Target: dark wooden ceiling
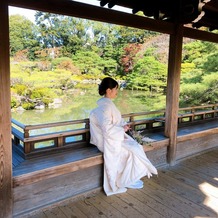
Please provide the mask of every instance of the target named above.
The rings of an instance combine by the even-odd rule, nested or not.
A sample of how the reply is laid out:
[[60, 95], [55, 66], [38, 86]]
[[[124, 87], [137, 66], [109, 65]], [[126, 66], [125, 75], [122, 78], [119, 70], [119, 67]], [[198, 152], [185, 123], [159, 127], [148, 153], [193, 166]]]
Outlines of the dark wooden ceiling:
[[113, 8], [116, 5], [121, 6], [132, 9], [132, 13], [134, 14], [140, 11], [147, 17], [153, 18], [158, 20], [162, 20], [170, 22], [185, 24], [191, 27], [197, 28], [204, 27], [208, 28], [209, 30], [213, 30], [218, 29], [218, 0], [100, 0], [100, 5], [103, 7]]

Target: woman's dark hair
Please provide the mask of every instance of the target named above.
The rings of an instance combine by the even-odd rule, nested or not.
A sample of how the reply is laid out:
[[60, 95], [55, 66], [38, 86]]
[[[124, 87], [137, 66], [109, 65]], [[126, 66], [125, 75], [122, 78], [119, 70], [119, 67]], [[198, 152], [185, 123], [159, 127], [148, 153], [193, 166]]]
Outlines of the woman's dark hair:
[[117, 81], [112, 78], [108, 77], [106, 77], [106, 79], [105, 77], [99, 85], [99, 90], [98, 88], [99, 94], [100, 95], [102, 96], [106, 94], [106, 90], [109, 88], [110, 89], [112, 89], [119, 86]]

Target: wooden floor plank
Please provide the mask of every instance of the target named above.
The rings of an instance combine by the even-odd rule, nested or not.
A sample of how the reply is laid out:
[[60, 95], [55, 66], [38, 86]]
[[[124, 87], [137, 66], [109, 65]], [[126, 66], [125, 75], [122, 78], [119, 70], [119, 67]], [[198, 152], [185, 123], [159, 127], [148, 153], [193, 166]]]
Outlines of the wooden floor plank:
[[132, 189], [128, 191], [128, 193], [137, 199], [145, 205], [149, 206], [150, 207], [155, 211], [157, 211], [160, 215], [161, 213], [161, 217], [174, 218], [182, 218], [183, 216], [168, 208], [161, 203], [151, 197], [143, 192], [139, 191], [141, 190], [136, 190]]
[[171, 191], [177, 195], [178, 196], [182, 196], [182, 198], [186, 199], [187, 203], [192, 206], [192, 208], [198, 211], [201, 211], [201, 214], [205, 216], [212, 214], [210, 212], [210, 211], [203, 203], [205, 199], [205, 194], [200, 191], [198, 186], [194, 187], [186, 184], [182, 181], [175, 178], [174, 179], [175, 174], [171, 174], [166, 175], [168, 172], [169, 171], [165, 172], [159, 171], [159, 179], [155, 182], [158, 184], [162, 187], [163, 187]]
[[84, 198], [72, 201], [68, 201], [64, 204], [45, 210], [38, 211], [31, 216], [31, 213], [26, 217], [31, 218], [54, 218], [58, 217], [65, 218], [82, 218], [91, 217], [96, 218], [100, 217], [103, 218], [107, 217], [118, 218], [147, 218], [200, 218], [204, 217], [211, 218], [218, 218], [218, 180], [216, 155], [218, 154], [218, 147], [213, 150], [194, 158], [184, 160], [176, 165], [168, 167], [162, 167], [158, 169], [159, 175], [151, 178], [143, 178], [145, 188], [136, 190], [134, 189], [128, 189], [126, 193], [110, 196], [106, 196], [104, 192], [96, 193], [89, 197]]
[[199, 164], [200, 164], [201, 167], [211, 167], [212, 164], [213, 166], [212, 170], [213, 169], [214, 170], [218, 170], [218, 154], [217, 157], [212, 156], [211, 154], [210, 156], [210, 160], [208, 160], [208, 157], [204, 155], [198, 155], [192, 158], [188, 158], [187, 161], [192, 163]]
[[[210, 157], [212, 157], [210, 156], [217, 158], [218, 156], [218, 150], [214, 150], [214, 148], [211, 152], [210, 150], [210, 155], [209, 153]], [[207, 155], [206, 154], [206, 156], [207, 156]]]
[[206, 181], [211, 184], [216, 185], [218, 185], [218, 182], [212, 177], [210, 177], [204, 174], [200, 173], [196, 171], [190, 170], [190, 168], [181, 165], [174, 167], [170, 169], [170, 171], [181, 176], [180, 180], [191, 185], [191, 183], [196, 181], [198, 183]]
[[118, 197], [117, 195], [109, 196], [105, 196], [105, 194], [103, 193], [99, 193], [99, 197], [103, 198], [108, 203], [121, 212], [124, 216], [129, 217], [145, 218], [144, 217], [144, 215], [139, 212], [132, 207], [132, 205], [130, 205], [124, 201], [119, 198]]
[[191, 208], [187, 207], [187, 206], [180, 198], [179, 200], [175, 198], [175, 195], [174, 195], [169, 191], [166, 189], [160, 189], [160, 187], [153, 185], [155, 186], [149, 186], [149, 184], [146, 184], [146, 189], [144, 189], [140, 190], [146, 194], [147, 194], [158, 202], [158, 204], [162, 204], [164, 207], [168, 208], [181, 216], [186, 217], [191, 217], [190, 214], [190, 210], [192, 210]]
[[208, 161], [208, 156], [209, 154], [210, 156], [209, 164], [211, 163], [215, 163], [215, 166], [217, 170], [218, 168], [218, 152], [214, 152], [216, 151], [212, 152], [212, 151], [208, 153], [208, 155], [200, 155], [196, 156], [195, 161], [196, 159], [198, 163], [198, 160], [201, 160], [205, 163], [209, 162]]
[[214, 211], [214, 215], [211, 215], [211, 217], [218, 218], [218, 205], [217, 198], [215, 198], [212, 196], [207, 196], [204, 203], [208, 206], [207, 207]]
[[[196, 198], [199, 199], [205, 198], [204, 197], [204, 195], [198, 192], [198, 187], [194, 187], [189, 185], [184, 182], [185, 179], [181, 177], [182, 178], [176, 178], [175, 174], [168, 170], [169, 171], [160, 171], [159, 169], [159, 179], [155, 181], [158, 184], [163, 187], [167, 188], [167, 189], [180, 195], [181, 196], [185, 197], [188, 199], [192, 199], [194, 202]], [[200, 202], [198, 199], [198, 203]]]
[[128, 193], [130, 191], [128, 189], [128, 192], [116, 196], [119, 198], [119, 199], [124, 201], [125, 202], [134, 209], [138, 211], [140, 213], [146, 218], [150, 218], [150, 217], [154, 218], [158, 218], [162, 217], [161, 214], [154, 210], [150, 207], [145, 204], [144, 204], [141, 202], [139, 200]]
[[[197, 191], [200, 193], [199, 190], [199, 185], [204, 184], [202, 183], [207, 183], [208, 185], [208, 191], [210, 191], [211, 195], [217, 198], [218, 198], [218, 189], [216, 185], [216, 187], [212, 184], [206, 180], [199, 179], [199, 177], [197, 177], [197, 178], [191, 175], [189, 175], [187, 179], [184, 175], [184, 174], [182, 175], [179, 173], [175, 171], [171, 170], [166, 170], [168, 171], [164, 171], [165, 176], [173, 178], [179, 181], [182, 184], [179, 184], [180, 189], [185, 188], [181, 186], [183, 185], [190, 186], [193, 190], [195, 197], [199, 198], [198, 199], [197, 203], [199, 203], [200, 197], [201, 199], [200, 195], [203, 195], [205, 197], [202, 193], [200, 194], [198, 194]], [[213, 189], [211, 188], [210, 190], [210, 187], [214, 187]], [[189, 193], [190, 194], [192, 191]], [[218, 183], [217, 181], [216, 183]]]
[[185, 216], [186, 217], [193, 217], [199, 214], [199, 215], [208, 216], [213, 215], [214, 217], [214, 213], [207, 211], [202, 210], [202, 207], [197, 205], [193, 202], [174, 192], [173, 192], [167, 188], [169, 187], [164, 187], [164, 183], [162, 178], [158, 179], [161, 181], [157, 182], [146, 182], [146, 185], [147, 189], [142, 189], [143, 192], [148, 193], [150, 192], [150, 196], [158, 200], [163, 203], [166, 207], [168, 207], [181, 215]]
[[198, 173], [200, 174], [205, 174], [207, 176], [212, 177], [216, 175], [218, 175], [218, 171], [214, 169], [217, 167], [215, 165], [217, 164], [212, 163], [208, 165], [209, 164], [205, 164], [198, 162], [194, 161], [190, 161], [189, 159], [181, 163], [184, 166], [189, 168], [191, 172], [192, 171], [200, 172]]
[[[60, 206], [59, 208], [64, 214], [67, 218], [74, 218], [78, 217], [78, 209], [75, 209], [75, 207], [73, 208], [72, 206], [66, 205], [62, 205], [64, 206]], [[86, 217], [85, 214], [80, 213], [80, 210], [79, 212], [80, 216], [85, 217]]]
[[[205, 173], [209, 176], [218, 175], [218, 162], [216, 163], [217, 162], [212, 162], [212, 161], [211, 159], [209, 163], [205, 161], [203, 160], [205, 159], [199, 158], [198, 161], [194, 160], [189, 160], [188, 162], [194, 166], [192, 167], [197, 167], [197, 171], [204, 172], [205, 170]], [[218, 157], [217, 158], [218, 160]]]
[[111, 205], [97, 195], [98, 196], [93, 196], [92, 198], [88, 198], [86, 199], [87, 201], [88, 202], [94, 206], [101, 211], [103, 211], [106, 216], [109, 217], [118, 218], [127, 217], [125, 216], [119, 211]]
[[42, 211], [29, 215], [25, 216], [20, 216], [20, 218], [47, 218], [47, 216], [43, 213], [45, 212], [40, 212]]
[[44, 213], [48, 218], [69, 218], [61, 211], [59, 207], [54, 207], [56, 208], [53, 208], [49, 210], [45, 210]]
[[67, 204], [70, 209], [72, 210], [73, 214], [75, 214], [75, 216], [79, 218], [80, 217], [82, 217], [87, 218], [88, 216], [83, 212], [85, 211], [79, 210], [81, 209], [77, 207], [75, 203], [76, 202], [72, 202], [68, 204]]
[[81, 200], [83, 201], [75, 202], [75, 206], [79, 208], [88, 218], [98, 218], [96, 217], [106, 218], [106, 216], [103, 211], [99, 210], [89, 202], [85, 200]]
[[20, 156], [13, 148], [12, 150], [12, 160], [13, 168], [14, 168], [18, 166], [23, 162], [26, 160]]

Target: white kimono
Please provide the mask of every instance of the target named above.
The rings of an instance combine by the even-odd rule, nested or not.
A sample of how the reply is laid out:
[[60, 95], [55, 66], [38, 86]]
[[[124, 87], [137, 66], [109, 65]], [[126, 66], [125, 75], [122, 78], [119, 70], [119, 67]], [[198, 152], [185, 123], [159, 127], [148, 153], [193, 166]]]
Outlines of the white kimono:
[[104, 97], [97, 101], [98, 107], [93, 110], [90, 114], [90, 132], [91, 136], [90, 143], [96, 145], [101, 152], [103, 152], [104, 162], [104, 184], [103, 184], [106, 195], [110, 195], [125, 192], [127, 187], [133, 184], [141, 178], [148, 175], [148, 179], [152, 174], [158, 174], [156, 169], [147, 158], [142, 146], [129, 136], [125, 132], [123, 126], [127, 123], [122, 119], [121, 114], [114, 104], [111, 99]]

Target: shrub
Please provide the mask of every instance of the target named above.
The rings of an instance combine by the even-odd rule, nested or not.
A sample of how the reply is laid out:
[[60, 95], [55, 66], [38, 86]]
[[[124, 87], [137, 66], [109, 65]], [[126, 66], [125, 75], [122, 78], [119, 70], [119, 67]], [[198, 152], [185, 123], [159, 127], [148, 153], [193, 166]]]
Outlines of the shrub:
[[19, 106], [19, 102], [18, 101], [15, 97], [11, 97], [11, 108], [17, 108], [15, 107]]
[[191, 72], [194, 68], [195, 70], [195, 64], [193, 63], [182, 63], [181, 66], [181, 71], [183, 74], [186, 73]]
[[51, 70], [52, 66], [50, 62], [48, 61], [41, 61], [39, 62], [38, 62], [37, 66], [40, 71], [46, 71]]
[[25, 101], [22, 105], [22, 106], [25, 110], [29, 110], [34, 109], [35, 105], [34, 103], [26, 102]]
[[30, 99], [34, 100], [35, 101], [37, 100], [41, 100], [46, 106], [53, 101], [54, 98], [57, 97], [55, 93], [51, 89], [47, 88], [39, 88], [32, 90], [32, 91], [30, 95]]
[[70, 58], [66, 57], [62, 57], [60, 58], [56, 58], [52, 60], [52, 64], [55, 68], [56, 67], [62, 63], [63, 62], [68, 61], [66, 62], [71, 62], [72, 64], [72, 60]]
[[14, 85], [13, 89], [17, 94], [21, 96], [21, 95], [25, 95], [25, 93], [28, 87], [26, 85], [22, 84], [17, 84], [15, 85]]
[[43, 96], [42, 101], [47, 107], [48, 105], [48, 104], [53, 102], [53, 99], [45, 97], [44, 98]]

